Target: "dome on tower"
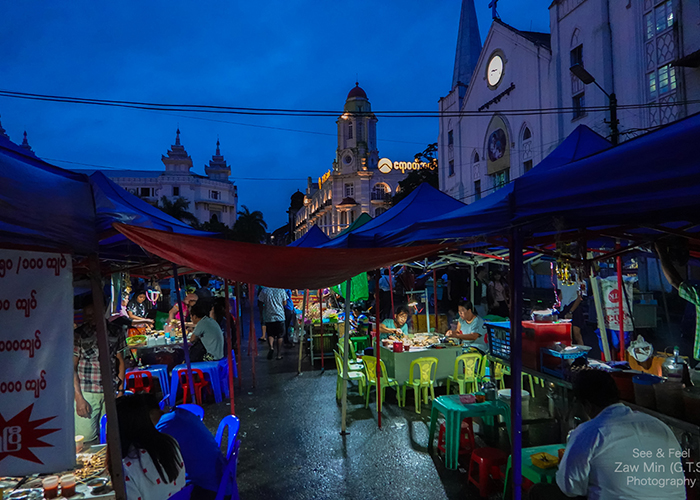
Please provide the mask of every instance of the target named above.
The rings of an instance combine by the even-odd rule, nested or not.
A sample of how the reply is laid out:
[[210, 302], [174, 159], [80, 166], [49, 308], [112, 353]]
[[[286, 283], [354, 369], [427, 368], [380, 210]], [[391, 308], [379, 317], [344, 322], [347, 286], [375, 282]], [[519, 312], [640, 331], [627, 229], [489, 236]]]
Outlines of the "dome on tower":
[[359, 87], [359, 82], [356, 82], [356, 86], [350, 90], [348, 94], [347, 99], [354, 98], [362, 98], [367, 99], [367, 95], [363, 89]]

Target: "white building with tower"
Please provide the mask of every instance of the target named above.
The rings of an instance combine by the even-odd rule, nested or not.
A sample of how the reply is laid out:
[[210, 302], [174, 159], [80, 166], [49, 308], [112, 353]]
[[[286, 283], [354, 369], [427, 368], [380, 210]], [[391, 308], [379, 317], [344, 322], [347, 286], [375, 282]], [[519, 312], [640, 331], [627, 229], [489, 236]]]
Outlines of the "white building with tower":
[[391, 197], [399, 190], [398, 182], [405, 178], [409, 170], [429, 167], [424, 163], [395, 161], [380, 157], [377, 148], [377, 119], [371, 110], [371, 105], [364, 90], [357, 84], [348, 94], [342, 115], [337, 120], [338, 144], [332, 168], [316, 181], [309, 177], [303, 205], [294, 215], [293, 233], [295, 239], [306, 233], [315, 224], [328, 235], [333, 236], [349, 226], [364, 212], [374, 217], [389, 209]]
[[[700, 110], [700, 2], [688, 0], [554, 0], [549, 7], [550, 33], [524, 31], [501, 20], [496, 11], [497, 1], [492, 2], [493, 21], [482, 47], [480, 40], [474, 0], [463, 0], [459, 28], [452, 85], [448, 94], [439, 101], [441, 115], [438, 142], [440, 190], [468, 204], [492, 192], [534, 167], [566, 138], [578, 125], [583, 124], [605, 137], [621, 142]], [[618, 126], [615, 134], [610, 124], [610, 97], [616, 98]], [[582, 67], [591, 77], [580, 79], [569, 70], [574, 64]]]

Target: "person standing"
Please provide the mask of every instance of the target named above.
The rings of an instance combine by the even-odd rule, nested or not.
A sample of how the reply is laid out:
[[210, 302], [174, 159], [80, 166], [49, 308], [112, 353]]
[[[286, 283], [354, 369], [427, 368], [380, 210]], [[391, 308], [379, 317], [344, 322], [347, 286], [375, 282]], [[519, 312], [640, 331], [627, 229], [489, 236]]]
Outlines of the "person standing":
[[384, 269], [380, 278], [378, 286], [379, 286], [380, 300], [380, 318], [386, 318], [391, 315], [392, 293], [392, 289], [389, 277], [389, 269]]
[[573, 344], [583, 345], [583, 340], [581, 330], [584, 325], [583, 308], [582, 283], [576, 281], [572, 284], [566, 284], [558, 280], [560, 296], [559, 296], [562, 308], [561, 313], [561, 317], [571, 320], [572, 328]]
[[489, 314], [491, 314], [507, 318], [510, 314], [507, 300], [508, 293], [505, 285], [502, 280], [502, 274], [500, 270], [495, 270], [492, 274], [492, 279], [488, 286], [487, 292], [489, 307]]
[[574, 395], [590, 419], [580, 425], [570, 433], [565, 452], [559, 464], [555, 484], [542, 483], [531, 487], [529, 500], [555, 500], [584, 497], [590, 500], [626, 499], [645, 500], [680, 500], [686, 498], [685, 481], [680, 455], [682, 449], [672, 430], [664, 423], [654, 417], [641, 412], [634, 411], [620, 401], [617, 386], [609, 373], [599, 370], [584, 370], [574, 381]]
[[482, 318], [488, 314], [488, 300], [487, 296], [488, 282], [488, 274], [486, 268], [483, 266], [478, 266], [475, 271], [474, 296], [472, 300], [476, 313]]
[[446, 336], [456, 338], [462, 341], [462, 347], [467, 349], [472, 347], [478, 350], [482, 354], [488, 354], [488, 349], [486, 339], [487, 330], [483, 318], [477, 315], [473, 305], [470, 301], [461, 301], [458, 305], [458, 314], [457, 327], [454, 331], [452, 330], [447, 331]]
[[[75, 423], [75, 434], [84, 436], [85, 442], [97, 441], [99, 437], [100, 420], [106, 411], [104, 403], [104, 388], [100, 368], [96, 321], [91, 295], [87, 298], [87, 302], [83, 307], [83, 324], [74, 331], [74, 375]], [[118, 396], [124, 394], [125, 366], [123, 353], [126, 348], [126, 337], [124, 333], [124, 329], [113, 322], [108, 322], [106, 326], [108, 335], [110, 358], [112, 362], [113, 384]]]
[[209, 308], [208, 304], [198, 301], [190, 310], [191, 319], [195, 326], [193, 331], [189, 338], [189, 342], [192, 344], [190, 348], [190, 357], [192, 361], [217, 361], [224, 358], [224, 339], [222, 330], [216, 321], [209, 316]]
[[263, 320], [266, 330], [269, 349], [267, 359], [272, 359], [274, 356], [275, 342], [277, 345], [277, 360], [282, 359], [281, 349], [283, 341], [285, 324], [285, 305], [287, 301], [287, 295], [285, 290], [280, 288], [270, 288], [264, 287], [259, 294], [259, 299], [263, 304]]
[[293, 347], [294, 345], [290, 338], [290, 329], [293, 325], [295, 320], [295, 311], [294, 304], [292, 298], [292, 294], [291, 289], [286, 289], [285, 291], [287, 298], [285, 302], [284, 311], [285, 317], [285, 321], [284, 344], [288, 347]]

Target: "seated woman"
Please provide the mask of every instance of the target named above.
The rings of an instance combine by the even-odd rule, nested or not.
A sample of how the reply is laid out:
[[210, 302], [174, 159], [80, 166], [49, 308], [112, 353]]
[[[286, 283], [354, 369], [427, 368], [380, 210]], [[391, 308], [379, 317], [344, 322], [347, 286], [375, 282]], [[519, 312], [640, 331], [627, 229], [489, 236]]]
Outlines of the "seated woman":
[[216, 361], [221, 360], [224, 356], [224, 339], [222, 330], [214, 319], [209, 316], [209, 306], [198, 301], [190, 310], [191, 319], [195, 326], [189, 340], [192, 345], [190, 349], [190, 357], [192, 361]]
[[[190, 322], [190, 314], [189, 309], [195, 305], [198, 300], [198, 296], [193, 293], [188, 293], [182, 302], [185, 319], [186, 322]], [[179, 308], [177, 300], [174, 305], [169, 312], [169, 321], [172, 323], [173, 320], [180, 320], [180, 315]]]
[[408, 334], [408, 327], [407, 322], [409, 315], [409, 311], [408, 307], [401, 305], [396, 308], [394, 319], [385, 319], [379, 326], [381, 340], [392, 336], [399, 338], [399, 339]]
[[154, 324], [153, 320], [146, 317], [147, 316], [145, 304], [146, 298], [146, 294], [145, 290], [137, 290], [133, 295], [127, 306], [127, 313], [132, 322], [136, 322], [150, 326]]
[[476, 310], [470, 301], [463, 300], [458, 303], [458, 310], [459, 316], [456, 329], [447, 331], [445, 336], [455, 338], [461, 340], [462, 348], [475, 348], [482, 354], [488, 354], [488, 347], [485, 340], [487, 332], [483, 319], [476, 314]]
[[[175, 439], [156, 430], [148, 410], [137, 395], [122, 396], [116, 400], [117, 414], [119, 425], [122, 462], [126, 487], [127, 500], [162, 500], [181, 490], [185, 485], [185, 468], [178, 444]], [[108, 467], [110, 472], [115, 465], [110, 463], [108, 458]]]

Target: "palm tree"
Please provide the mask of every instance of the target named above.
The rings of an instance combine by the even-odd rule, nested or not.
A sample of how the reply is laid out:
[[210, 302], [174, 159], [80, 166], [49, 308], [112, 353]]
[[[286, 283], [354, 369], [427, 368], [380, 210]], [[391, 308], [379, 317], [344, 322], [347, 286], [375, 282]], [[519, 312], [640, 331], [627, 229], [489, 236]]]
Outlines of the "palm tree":
[[238, 217], [233, 227], [234, 240], [253, 243], [261, 243], [267, 239], [267, 225], [263, 218], [262, 212], [257, 210], [252, 212], [245, 205], [241, 205], [242, 210], [237, 213]]
[[183, 222], [193, 225], [198, 224], [198, 219], [190, 212], [188, 210], [190, 203], [188, 200], [182, 197], [178, 197], [173, 201], [170, 200], [164, 195], [156, 206], [165, 213]]

